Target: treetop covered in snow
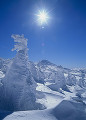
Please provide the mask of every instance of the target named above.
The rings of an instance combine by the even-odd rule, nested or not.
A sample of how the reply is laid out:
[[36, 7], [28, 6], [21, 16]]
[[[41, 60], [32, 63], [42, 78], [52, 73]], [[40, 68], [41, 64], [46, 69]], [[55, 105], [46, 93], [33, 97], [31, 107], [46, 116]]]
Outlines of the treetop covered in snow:
[[21, 50], [26, 50], [27, 48], [27, 43], [28, 39], [24, 38], [24, 37], [23, 33], [22, 35], [14, 35], [14, 33], [11, 37], [15, 40], [13, 41], [17, 43], [15, 44], [13, 49], [12, 50], [12, 51], [16, 50], [17, 52]]

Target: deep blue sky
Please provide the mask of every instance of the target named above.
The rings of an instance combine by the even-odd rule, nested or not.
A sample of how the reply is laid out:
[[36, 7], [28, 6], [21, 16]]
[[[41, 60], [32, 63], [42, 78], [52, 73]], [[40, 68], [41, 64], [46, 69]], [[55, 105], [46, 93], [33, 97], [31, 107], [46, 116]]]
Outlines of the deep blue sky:
[[[86, 0], [0, 0], [0, 57], [5, 58], [11, 58], [15, 56], [16, 52], [12, 52], [11, 49], [13, 48], [14, 42], [12, 38], [11, 39], [11, 34], [24, 34], [26, 38], [28, 38], [29, 58], [29, 60], [37, 62], [43, 59], [46, 59], [58, 65], [61, 65], [65, 67], [71, 67], [69, 68], [78, 67], [85, 67], [86, 69]], [[51, 11], [49, 14], [50, 18], [48, 22], [48, 25], [43, 29], [39, 26], [37, 25], [36, 20], [37, 19], [35, 15], [33, 15], [37, 13], [38, 9], [43, 9], [44, 7], [47, 11]]]

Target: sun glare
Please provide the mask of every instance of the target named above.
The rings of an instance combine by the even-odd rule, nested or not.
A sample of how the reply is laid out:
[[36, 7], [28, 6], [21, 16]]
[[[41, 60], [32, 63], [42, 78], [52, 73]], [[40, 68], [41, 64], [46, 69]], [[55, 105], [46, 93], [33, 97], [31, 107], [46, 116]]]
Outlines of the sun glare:
[[43, 11], [39, 11], [38, 15], [37, 13], [38, 19], [38, 23], [41, 25], [47, 24], [49, 17], [48, 18], [48, 14], [44, 9]]

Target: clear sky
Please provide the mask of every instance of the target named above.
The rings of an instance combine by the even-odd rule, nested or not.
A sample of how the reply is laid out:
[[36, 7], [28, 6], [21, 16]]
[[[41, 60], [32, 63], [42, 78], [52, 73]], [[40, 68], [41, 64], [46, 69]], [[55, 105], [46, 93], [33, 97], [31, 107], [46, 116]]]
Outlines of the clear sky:
[[[86, 0], [0, 0], [0, 57], [5, 58], [12, 58], [15, 56], [16, 52], [12, 52], [11, 49], [13, 48], [14, 42], [12, 38], [11, 39], [11, 34], [24, 34], [27, 39], [28, 37], [29, 59], [29, 60], [37, 62], [43, 59], [46, 59], [58, 65], [62, 65], [64, 67], [68, 67], [72, 68], [79, 67], [85, 67], [86, 69]], [[44, 9], [50, 12], [49, 13], [50, 18], [48, 21], [48, 25], [45, 25], [43, 30], [36, 22], [37, 19], [35, 15], [40, 9]]]

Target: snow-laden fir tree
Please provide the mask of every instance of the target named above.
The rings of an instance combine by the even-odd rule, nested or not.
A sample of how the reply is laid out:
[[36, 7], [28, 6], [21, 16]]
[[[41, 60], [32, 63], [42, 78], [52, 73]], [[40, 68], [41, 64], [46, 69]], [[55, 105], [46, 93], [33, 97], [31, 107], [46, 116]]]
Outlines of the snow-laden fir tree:
[[14, 42], [16, 42], [15, 47], [14, 45], [14, 49], [12, 49], [12, 51], [15, 50], [17, 51], [17, 53], [10, 67], [6, 73], [6, 75], [4, 79], [2, 80], [2, 84], [3, 84], [1, 88], [0, 89], [0, 108], [6, 110], [26, 110], [37, 109], [41, 106], [37, 103], [36, 102], [36, 83], [33, 78], [30, 71], [29, 72], [28, 65], [28, 57], [27, 50], [28, 52], [27, 45], [27, 39], [23, 37], [25, 36], [23, 35], [12, 35], [12, 38], [14, 38]]

